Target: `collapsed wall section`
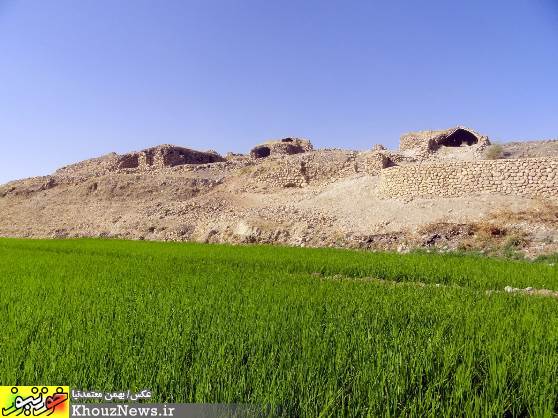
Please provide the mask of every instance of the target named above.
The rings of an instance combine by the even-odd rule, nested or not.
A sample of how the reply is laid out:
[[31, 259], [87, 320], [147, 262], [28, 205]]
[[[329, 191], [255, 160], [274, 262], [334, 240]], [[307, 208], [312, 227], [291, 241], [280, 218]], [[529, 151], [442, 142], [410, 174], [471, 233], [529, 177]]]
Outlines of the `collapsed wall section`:
[[266, 143], [258, 145], [250, 151], [250, 156], [253, 158], [265, 158], [271, 156], [286, 155], [290, 155], [308, 152], [313, 150], [313, 147], [310, 141], [302, 138], [289, 138], [273, 141], [270, 141]]
[[[256, 167], [251, 177], [258, 182], [263, 183], [270, 187], [303, 187], [311, 183], [329, 181], [336, 179], [355, 172], [356, 160], [356, 153], [349, 151], [336, 150], [332, 151], [320, 151], [287, 156], [272, 157]], [[375, 159], [374, 164], [379, 164]]]
[[393, 167], [387, 168], [381, 171], [378, 192], [379, 196], [384, 198], [433, 197], [459, 197], [487, 193], [524, 196], [529, 197], [549, 197], [558, 198], [558, 159], [552, 158], [528, 158], [528, 159], [472, 161], [425, 163]]
[[444, 130], [432, 130], [412, 132], [402, 135], [400, 139], [400, 151], [406, 153], [412, 153], [425, 158], [443, 148], [467, 148], [478, 155], [490, 144], [488, 137], [482, 135], [471, 129], [462, 126], [458, 126]]
[[143, 169], [152, 167], [154, 168], [173, 167], [178, 165], [195, 164], [205, 164], [224, 161], [226, 160], [214, 151], [199, 151], [171, 145], [161, 145], [159, 146], [150, 148], [137, 152], [130, 153], [119, 156], [117, 164], [117, 169], [129, 169], [138, 168]]

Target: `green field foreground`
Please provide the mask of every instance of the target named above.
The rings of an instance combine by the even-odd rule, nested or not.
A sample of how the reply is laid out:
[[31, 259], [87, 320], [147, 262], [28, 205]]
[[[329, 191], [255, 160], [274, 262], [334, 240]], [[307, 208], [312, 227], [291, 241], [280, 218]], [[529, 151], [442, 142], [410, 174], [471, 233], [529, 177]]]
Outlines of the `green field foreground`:
[[558, 411], [558, 299], [501, 292], [505, 286], [558, 289], [558, 268], [550, 263], [500, 260], [466, 255], [370, 253], [346, 250], [137, 242], [106, 240], [0, 240], [0, 385], [68, 385], [75, 388], [104, 391], [153, 389], [157, 402], [245, 403], [270, 406], [287, 416], [520, 416], [551, 416]]

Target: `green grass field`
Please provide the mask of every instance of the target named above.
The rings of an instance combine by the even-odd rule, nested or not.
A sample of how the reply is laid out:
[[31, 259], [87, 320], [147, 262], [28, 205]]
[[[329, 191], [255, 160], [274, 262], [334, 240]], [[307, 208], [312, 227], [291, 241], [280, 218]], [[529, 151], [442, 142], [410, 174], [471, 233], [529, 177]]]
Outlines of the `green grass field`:
[[504, 286], [558, 289], [558, 268], [550, 263], [500, 260], [464, 255], [371, 253], [326, 249], [303, 249], [262, 246], [230, 246], [91, 240], [40, 241], [0, 239], [0, 385], [65, 384], [77, 389], [105, 390], [152, 389], [158, 402], [246, 403], [271, 406], [289, 416], [504, 416], [551, 416], [558, 411], [558, 299], [486, 291], [503, 290]]

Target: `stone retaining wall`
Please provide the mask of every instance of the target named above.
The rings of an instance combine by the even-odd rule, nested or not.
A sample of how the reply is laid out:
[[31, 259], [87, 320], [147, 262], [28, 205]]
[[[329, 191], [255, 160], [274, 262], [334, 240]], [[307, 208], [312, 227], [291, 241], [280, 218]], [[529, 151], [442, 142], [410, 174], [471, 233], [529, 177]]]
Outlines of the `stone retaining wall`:
[[468, 196], [473, 194], [492, 193], [533, 197], [553, 197], [558, 198], [558, 159], [552, 158], [530, 158], [524, 159], [467, 161], [457, 162], [438, 162], [417, 164], [387, 168], [381, 171], [378, 192], [381, 197], [389, 198], [406, 197], [453, 197]]

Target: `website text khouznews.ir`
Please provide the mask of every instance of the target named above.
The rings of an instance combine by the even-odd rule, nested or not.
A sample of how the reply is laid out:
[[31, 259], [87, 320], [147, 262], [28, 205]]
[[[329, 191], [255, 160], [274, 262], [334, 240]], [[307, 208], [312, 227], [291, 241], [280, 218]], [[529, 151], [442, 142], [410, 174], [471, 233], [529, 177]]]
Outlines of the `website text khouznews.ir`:
[[165, 405], [157, 405], [135, 406], [124, 404], [114, 404], [110, 405], [104, 404], [71, 404], [71, 416], [74, 417], [174, 417], [175, 408]]

